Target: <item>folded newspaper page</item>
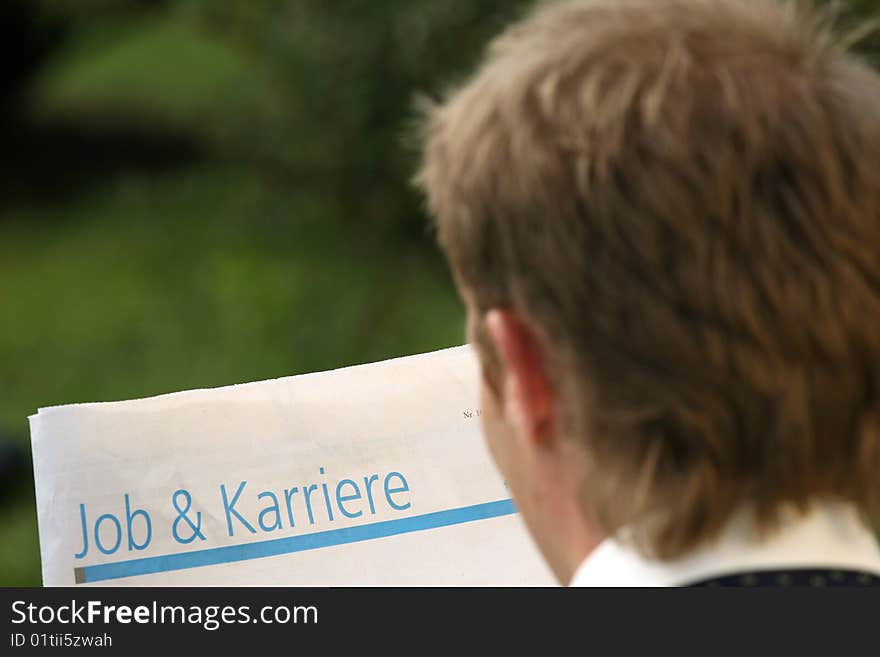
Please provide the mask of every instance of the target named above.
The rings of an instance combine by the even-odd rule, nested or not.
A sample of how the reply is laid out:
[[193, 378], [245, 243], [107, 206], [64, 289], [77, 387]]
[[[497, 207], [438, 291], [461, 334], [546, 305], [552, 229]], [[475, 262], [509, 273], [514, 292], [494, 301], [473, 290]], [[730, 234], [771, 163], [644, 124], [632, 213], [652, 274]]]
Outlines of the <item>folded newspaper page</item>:
[[359, 585], [553, 585], [553, 580], [525, 529], [503, 481], [491, 461], [480, 433], [477, 362], [468, 346], [361, 366], [214, 389], [181, 392], [133, 401], [68, 405], [42, 409], [30, 419], [44, 585], [253, 585], [332, 586]]

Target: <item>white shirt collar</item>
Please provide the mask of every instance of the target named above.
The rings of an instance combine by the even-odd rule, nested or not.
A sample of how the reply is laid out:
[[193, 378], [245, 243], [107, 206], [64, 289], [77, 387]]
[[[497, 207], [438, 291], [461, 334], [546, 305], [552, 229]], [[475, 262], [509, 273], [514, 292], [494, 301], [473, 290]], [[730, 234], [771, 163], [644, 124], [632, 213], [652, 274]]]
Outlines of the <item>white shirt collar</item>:
[[736, 514], [717, 542], [671, 562], [648, 560], [630, 547], [612, 539], [605, 540], [582, 562], [571, 581], [571, 586], [674, 586], [735, 572], [770, 569], [809, 568], [851, 569], [880, 574], [880, 547], [873, 532], [863, 524], [855, 508], [847, 504], [827, 501], [815, 504], [806, 515], [789, 514], [778, 531], [763, 540], [759, 539], [745, 513]]

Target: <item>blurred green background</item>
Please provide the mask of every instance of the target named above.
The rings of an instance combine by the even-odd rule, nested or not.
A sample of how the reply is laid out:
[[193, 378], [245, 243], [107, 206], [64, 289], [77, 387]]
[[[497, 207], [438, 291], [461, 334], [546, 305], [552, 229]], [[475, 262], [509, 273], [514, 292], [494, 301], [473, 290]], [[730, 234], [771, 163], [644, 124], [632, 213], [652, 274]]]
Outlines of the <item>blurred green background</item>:
[[[487, 39], [523, 11], [527, 2], [495, 0], [0, 0], [0, 30], [7, 52], [0, 61], [0, 338], [0, 585], [40, 585], [39, 555], [26, 417], [39, 407], [72, 402], [123, 399], [315, 371], [446, 347], [463, 342], [463, 312], [409, 180], [418, 157], [413, 144], [414, 96], [421, 91], [436, 93], [474, 66]], [[845, 3], [845, 21], [857, 24], [878, 13], [876, 0]], [[878, 40], [873, 37], [860, 46], [877, 62]]]

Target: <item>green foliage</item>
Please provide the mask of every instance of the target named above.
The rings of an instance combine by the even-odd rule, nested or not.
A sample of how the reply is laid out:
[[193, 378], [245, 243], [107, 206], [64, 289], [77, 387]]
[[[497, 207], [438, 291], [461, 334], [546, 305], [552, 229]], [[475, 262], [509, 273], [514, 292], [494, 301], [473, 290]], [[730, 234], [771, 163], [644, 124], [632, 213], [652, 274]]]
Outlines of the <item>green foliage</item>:
[[281, 2], [274, 0], [216, 2], [189, 0], [168, 3], [164, 11], [145, 20], [118, 21], [119, 10], [137, 3], [92, 0], [113, 19], [88, 28], [82, 27], [82, 11], [56, 0], [50, 6], [74, 12], [83, 35], [35, 85], [33, 105], [43, 112], [131, 115], [189, 124], [194, 133], [207, 133], [220, 149], [251, 160], [274, 178], [311, 181], [330, 195], [352, 201], [346, 211], [374, 228], [419, 237], [425, 228], [416, 197], [407, 184], [414, 165], [414, 153], [406, 144], [413, 121], [413, 99], [421, 90], [437, 90], [473, 64], [490, 36], [514, 16], [525, 3], [490, 0], [390, 0], [380, 5], [350, 0]]
[[[329, 193], [352, 200], [349, 211], [373, 226], [420, 232], [424, 222], [407, 182], [414, 165], [413, 154], [406, 146], [407, 133], [413, 130], [413, 99], [420, 90], [436, 90], [474, 64], [489, 37], [514, 16], [523, 3], [480, 0], [389, 0], [381, 5], [347, 0], [329, 3], [318, 0], [303, 0], [289, 3], [269, 2], [256, 3], [267, 11], [262, 24], [254, 16], [253, 3], [223, 3], [223, 9], [213, 2], [194, 3], [206, 23], [246, 44], [265, 61], [286, 94], [285, 110], [250, 143], [264, 157], [294, 177], [307, 170], [309, 176], [321, 178]], [[243, 35], [239, 28], [243, 5], [249, 7], [246, 24], [262, 26]]]
[[206, 123], [222, 121], [231, 113], [249, 112], [241, 100], [264, 98], [269, 92], [265, 78], [253, 63], [225, 43], [190, 24], [162, 16], [140, 19], [112, 29], [95, 30], [87, 39], [72, 44], [44, 70], [31, 89], [32, 111], [39, 116], [95, 115], [175, 125], [201, 135]]

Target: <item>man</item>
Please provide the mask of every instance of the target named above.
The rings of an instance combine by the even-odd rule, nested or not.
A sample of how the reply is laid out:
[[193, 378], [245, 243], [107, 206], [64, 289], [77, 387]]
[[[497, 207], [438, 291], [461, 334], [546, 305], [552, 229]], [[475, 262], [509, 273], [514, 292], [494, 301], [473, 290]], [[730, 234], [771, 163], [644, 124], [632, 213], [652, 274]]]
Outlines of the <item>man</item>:
[[880, 583], [880, 553], [871, 526], [880, 526], [880, 80], [819, 17], [790, 4], [740, 0], [587, 0], [547, 4], [494, 40], [477, 73], [427, 114], [424, 159], [417, 181], [424, 190], [469, 316], [469, 337], [478, 350], [483, 370], [482, 416], [488, 445], [536, 542], [561, 583], [580, 585], [766, 584], [859, 585]]

